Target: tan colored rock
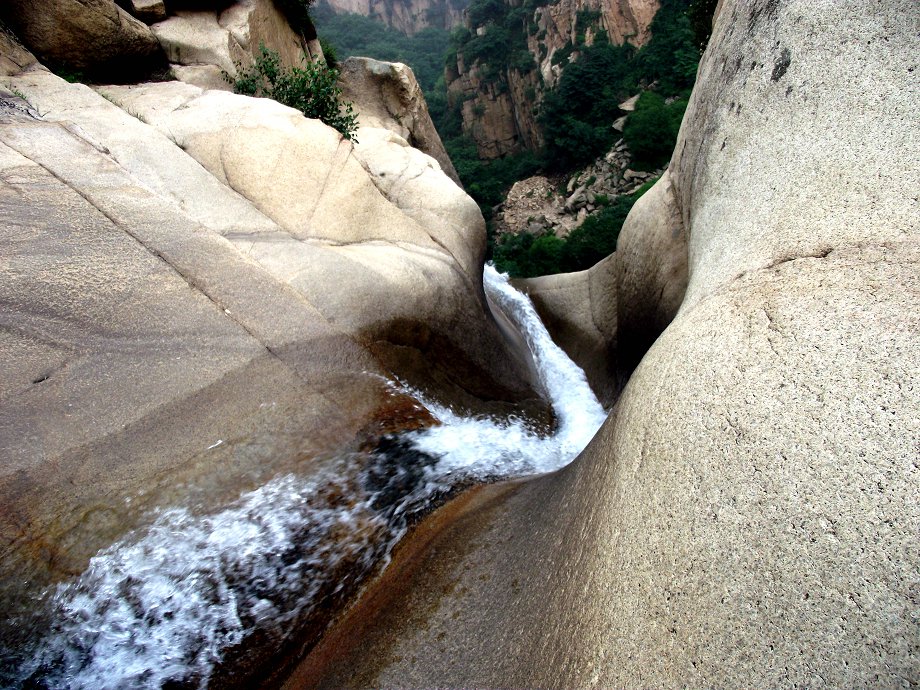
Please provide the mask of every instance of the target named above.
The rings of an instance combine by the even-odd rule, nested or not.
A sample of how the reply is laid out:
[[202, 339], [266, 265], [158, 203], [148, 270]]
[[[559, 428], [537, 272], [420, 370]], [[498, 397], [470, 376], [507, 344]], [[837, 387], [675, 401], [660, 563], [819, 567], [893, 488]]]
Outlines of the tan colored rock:
[[[352, 145], [334, 130], [316, 120], [307, 120], [299, 112], [269, 99], [244, 98], [221, 92], [205, 92], [187, 85], [176, 83], [104, 88], [102, 93], [179, 141], [186, 152], [223, 183], [237, 192], [298, 239], [318, 239], [343, 243], [389, 238], [437, 248], [426, 232], [407, 219], [380, 194], [352, 152]], [[297, 160], [311, 160], [311, 166], [299, 165]]]
[[[641, 361], [600, 434], [574, 463], [555, 475], [509, 487], [433, 539], [434, 549], [400, 572], [400, 584], [374, 600], [374, 616], [338, 650], [312, 685], [580, 687], [908, 687], [920, 674], [920, 628], [917, 612], [920, 410], [920, 230], [916, 196], [920, 152], [913, 115], [920, 94], [911, 71], [918, 47], [912, 2], [889, 0], [859, 9], [829, 3], [724, 0], [670, 166], [671, 196], [660, 182], [653, 197], [630, 218], [637, 242], [643, 216], [655, 245], [676, 208], [688, 235], [689, 281], [681, 309]], [[640, 254], [639, 291], [669, 283]], [[874, 107], [867, 104], [864, 84], [853, 74], [872, 74]]]
[[235, 63], [241, 62], [247, 53], [246, 49], [232, 33], [220, 25], [217, 15], [209, 11], [180, 11], [171, 16], [167, 20], [154, 25], [152, 29], [163, 48], [170, 62], [179, 65], [213, 65], [232, 75], [236, 74]]
[[309, 58], [322, 57], [322, 52], [314, 36], [302, 36], [292, 30], [287, 21], [270, 0], [240, 0], [219, 12], [203, 9], [177, 10], [165, 20], [151, 27], [171, 62], [177, 78], [202, 88], [231, 90], [229, 83], [222, 75], [237, 76], [237, 65], [248, 67], [259, 53], [261, 44], [279, 54], [282, 64], [288, 67], [301, 66], [305, 55]]
[[631, 112], [635, 111], [636, 105], [638, 101], [641, 94], [637, 94], [620, 103], [616, 106], [621, 110], [625, 112]]
[[688, 234], [685, 230], [669, 172], [665, 172], [658, 182], [636, 202], [622, 228], [617, 242], [615, 279], [617, 285], [607, 288], [616, 298], [618, 332], [616, 354], [618, 377], [622, 387], [645, 353], [673, 319], [683, 301], [688, 279]]
[[[418, 339], [443, 342], [443, 353], [428, 343], [427, 358], [416, 363], [427, 370], [457, 365], [471, 373], [464, 390], [454, 389], [459, 396], [484, 394], [494, 384], [514, 398], [527, 364], [506, 352], [504, 342], [490, 320], [470, 325], [469, 320], [485, 310], [480, 277], [486, 230], [476, 204], [440, 171], [435, 161], [384, 129], [356, 149], [334, 130], [272, 100], [248, 98], [174, 83], [105, 88], [104, 93], [178, 142], [202, 166], [274, 221], [290, 239], [247, 244], [249, 255], [301, 292], [327, 317], [385, 349], [394, 341], [406, 348]], [[413, 324], [421, 323], [430, 335], [420, 336]], [[437, 381], [453, 378], [447, 371], [436, 374]], [[342, 289], [328, 290], [330, 283]]]
[[384, 128], [398, 135], [412, 146], [434, 158], [447, 176], [460, 186], [460, 181], [455, 169], [432, 122], [424, 96], [411, 68], [400, 63], [382, 62], [368, 58], [350, 57], [340, 65], [340, 84], [343, 90], [343, 99], [354, 104], [361, 128]]
[[[139, 182], [156, 194], [163, 204], [168, 202], [191, 219], [222, 235], [233, 233], [242, 235], [277, 232], [278, 228], [274, 222], [255, 208], [250, 202], [219, 181], [197, 161], [177, 147], [179, 141], [173, 133], [162, 134], [150, 126], [140, 112], [131, 108], [130, 104], [121, 104], [116, 97], [103, 98], [91, 88], [82, 84], [69, 84], [45, 70], [31, 70], [9, 80], [43, 116], [44, 120], [64, 123], [79, 132], [80, 137], [100, 150], [104, 150]], [[160, 93], [171, 93], [177, 105], [200, 94], [200, 90], [177, 82], [159, 84]]]
[[241, 45], [246, 47], [251, 56], [257, 56], [260, 43], [279, 53], [283, 64], [290, 66], [301, 66], [304, 55], [313, 60], [323, 57], [313, 25], [304, 27], [304, 33], [300, 34], [291, 27], [284, 16], [270, 0], [239, 0], [220, 14], [220, 24], [227, 29]]
[[355, 155], [385, 198], [424, 228], [436, 243], [450, 254], [468, 276], [481, 284], [481, 268], [486, 249], [485, 223], [478, 205], [453, 181], [444, 174], [437, 161], [410, 146], [407, 141], [388, 129], [361, 127], [360, 141], [354, 148]]
[[122, 10], [111, 0], [50, 0], [39, 5], [31, 0], [9, 0], [0, 7], [0, 18], [39, 59], [60, 70], [85, 73], [96, 78], [116, 78], [121, 79], [146, 75], [150, 71], [164, 66], [163, 56], [156, 39], [148, 27]]
[[218, 65], [209, 64], [182, 65], [173, 63], [171, 67], [171, 71], [176, 80], [180, 81], [204, 90], [218, 90], [232, 92], [234, 88], [232, 83], [228, 80], [226, 71]]

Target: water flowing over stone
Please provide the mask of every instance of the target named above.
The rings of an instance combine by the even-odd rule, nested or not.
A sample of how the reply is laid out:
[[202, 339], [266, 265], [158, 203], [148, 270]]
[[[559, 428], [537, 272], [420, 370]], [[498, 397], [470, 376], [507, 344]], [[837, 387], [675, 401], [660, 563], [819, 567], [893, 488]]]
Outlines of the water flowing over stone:
[[162, 510], [148, 529], [131, 535], [96, 555], [79, 579], [59, 586], [50, 598], [53, 629], [19, 671], [19, 684], [29, 680], [51, 687], [91, 688], [158, 687], [173, 682], [204, 688], [227, 652], [257, 635], [271, 645], [281, 645], [330, 597], [352, 591], [387, 556], [411, 523], [431, 502], [470, 482], [550, 471], [571, 462], [604, 421], [604, 412], [580, 371], [551, 340], [528, 299], [509, 285], [506, 278], [487, 265], [484, 286], [490, 299], [518, 329], [531, 349], [541, 383], [555, 410], [559, 425], [553, 434], [542, 434], [520, 419], [467, 418], [414, 393], [441, 424], [423, 430], [384, 438], [372, 452], [341, 457], [324, 475], [308, 480], [287, 474], [241, 496], [234, 504], [217, 513], [197, 515], [185, 507]]

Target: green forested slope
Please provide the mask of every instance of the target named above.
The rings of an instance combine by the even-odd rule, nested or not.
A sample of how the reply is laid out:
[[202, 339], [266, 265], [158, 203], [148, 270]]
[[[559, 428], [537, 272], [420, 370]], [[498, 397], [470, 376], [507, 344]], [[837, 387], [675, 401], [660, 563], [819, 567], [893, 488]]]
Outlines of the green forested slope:
[[[531, 20], [537, 0], [526, 0], [514, 8], [504, 0], [474, 0], [468, 10], [470, 25], [486, 27], [480, 36], [461, 26], [452, 33], [429, 28], [409, 38], [363, 15], [337, 15], [321, 4], [312, 11], [321, 38], [333, 45], [339, 56], [358, 55], [404, 62], [412, 67], [426, 95], [431, 115], [467, 191], [478, 201], [487, 218], [515, 181], [541, 172], [568, 175], [605, 153], [621, 134], [611, 128], [613, 121], [624, 114], [617, 105], [635, 92], [642, 94], [622, 134], [633, 156], [633, 168], [650, 171], [666, 164], [671, 154], [709, 28], [715, 0], [663, 0], [651, 26], [652, 39], [641, 48], [611, 45], [600, 30], [591, 46], [584, 45], [585, 30], [599, 21], [598, 13], [579, 12], [576, 42], [558, 52], [560, 65], [568, 62], [555, 88], [544, 90], [538, 117], [546, 146], [541, 151], [526, 151], [490, 161], [479, 159], [475, 143], [463, 132], [459, 101], [449, 102], [444, 77], [444, 62], [454, 62], [459, 51], [468, 65], [478, 61], [487, 80], [493, 80], [499, 87], [507, 81], [507, 70], [537, 69], [536, 59], [526, 49], [526, 35], [536, 30]], [[586, 269], [615, 249], [617, 234], [636, 197], [620, 197], [563, 240], [552, 236], [507, 238], [493, 250], [497, 265], [517, 276]]]

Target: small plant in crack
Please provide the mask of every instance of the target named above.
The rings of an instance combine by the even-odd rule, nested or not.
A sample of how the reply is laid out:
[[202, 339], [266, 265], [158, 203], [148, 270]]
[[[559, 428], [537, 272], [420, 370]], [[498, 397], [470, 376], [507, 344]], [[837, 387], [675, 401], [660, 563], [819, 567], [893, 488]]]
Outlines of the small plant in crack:
[[11, 93], [16, 97], [20, 99], [29, 104], [28, 97], [20, 90], [10, 85], [8, 87]]

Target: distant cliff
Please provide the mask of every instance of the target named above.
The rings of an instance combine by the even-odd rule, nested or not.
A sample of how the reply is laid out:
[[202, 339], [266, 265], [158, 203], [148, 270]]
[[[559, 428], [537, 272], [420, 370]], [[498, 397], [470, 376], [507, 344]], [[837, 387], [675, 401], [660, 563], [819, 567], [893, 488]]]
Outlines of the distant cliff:
[[327, 5], [338, 14], [353, 13], [376, 19], [390, 27], [409, 35], [428, 27], [450, 29], [461, 24], [463, 20], [462, 13], [468, 4], [468, 0], [322, 0]]
[[544, 90], [556, 85], [564, 67], [581, 46], [591, 46], [602, 34], [614, 45], [630, 44], [638, 48], [649, 41], [651, 24], [660, 6], [659, 0], [564, 0], [542, 5], [535, 0], [507, 0], [507, 4], [475, 2], [466, 13], [467, 38], [461, 40], [455, 56], [449, 57], [446, 75], [451, 103], [461, 111], [464, 132], [474, 140], [481, 157], [496, 158], [524, 148], [535, 149], [541, 145], [542, 137], [536, 115]]

